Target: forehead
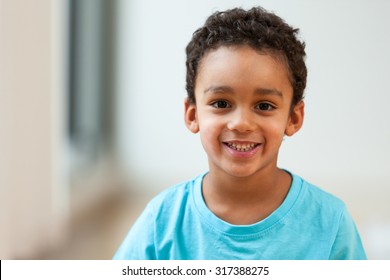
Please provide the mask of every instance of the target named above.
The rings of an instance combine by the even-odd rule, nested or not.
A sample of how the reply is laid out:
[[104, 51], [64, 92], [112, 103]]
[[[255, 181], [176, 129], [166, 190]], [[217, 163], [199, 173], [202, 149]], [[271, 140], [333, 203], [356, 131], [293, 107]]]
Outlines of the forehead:
[[228, 86], [234, 89], [240, 90], [249, 90], [255, 88], [271, 88], [287, 94], [292, 93], [292, 85], [289, 76], [288, 68], [285, 60], [281, 55], [271, 51], [264, 51], [260, 52], [248, 46], [222, 46], [206, 53], [202, 59], [199, 67], [195, 87], [196, 92], [210, 86]]

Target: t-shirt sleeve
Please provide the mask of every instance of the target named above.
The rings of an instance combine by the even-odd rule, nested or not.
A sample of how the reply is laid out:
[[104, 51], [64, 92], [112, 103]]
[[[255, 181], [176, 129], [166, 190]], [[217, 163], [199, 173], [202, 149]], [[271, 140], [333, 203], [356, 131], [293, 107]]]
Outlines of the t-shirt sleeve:
[[155, 247], [154, 240], [154, 227], [155, 221], [153, 212], [152, 208], [149, 204], [136, 221], [122, 243], [113, 257], [114, 260], [151, 260], [156, 259]]
[[360, 237], [355, 224], [352, 218], [345, 208], [341, 215], [337, 233], [332, 249], [330, 256], [330, 259], [339, 260], [362, 260], [367, 259]]

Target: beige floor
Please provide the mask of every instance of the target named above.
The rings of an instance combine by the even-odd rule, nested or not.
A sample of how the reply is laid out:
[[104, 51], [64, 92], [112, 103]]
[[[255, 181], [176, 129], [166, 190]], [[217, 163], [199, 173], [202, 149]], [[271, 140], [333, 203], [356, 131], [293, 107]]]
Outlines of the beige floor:
[[119, 198], [114, 198], [110, 200], [80, 217], [72, 221], [70, 228], [69, 238], [62, 244], [57, 247], [41, 253], [34, 257], [34, 259], [48, 259], [71, 260], [85, 260], [89, 259], [94, 260], [107, 259], [111, 259], [113, 255], [133, 223], [143, 209], [145, 205], [150, 198], [146, 195], [133, 197], [130, 194]]

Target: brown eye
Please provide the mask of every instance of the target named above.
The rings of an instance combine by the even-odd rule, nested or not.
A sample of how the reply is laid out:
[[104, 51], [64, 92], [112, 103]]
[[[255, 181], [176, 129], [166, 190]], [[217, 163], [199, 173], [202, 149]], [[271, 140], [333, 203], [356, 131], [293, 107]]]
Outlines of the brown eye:
[[256, 106], [257, 108], [258, 109], [262, 111], [269, 111], [273, 109], [275, 109], [275, 107], [268, 103], [260, 103]]
[[217, 101], [211, 104], [213, 107], [222, 109], [226, 108], [230, 107], [229, 106], [228, 102], [223, 100], [218, 100], [220, 101]]

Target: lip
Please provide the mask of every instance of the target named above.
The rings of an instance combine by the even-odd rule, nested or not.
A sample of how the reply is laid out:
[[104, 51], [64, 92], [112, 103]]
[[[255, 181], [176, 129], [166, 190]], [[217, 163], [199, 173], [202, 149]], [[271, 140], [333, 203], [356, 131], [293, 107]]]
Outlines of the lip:
[[[223, 141], [223, 146], [226, 151], [231, 155], [234, 157], [241, 158], [247, 158], [251, 157], [258, 152], [258, 150], [262, 147], [262, 143], [249, 141], [235, 140], [231, 140], [229, 141]], [[241, 151], [237, 150], [231, 146], [233, 145], [241, 147], [250, 148], [249, 150]], [[251, 149], [250, 146], [254, 146]]]

